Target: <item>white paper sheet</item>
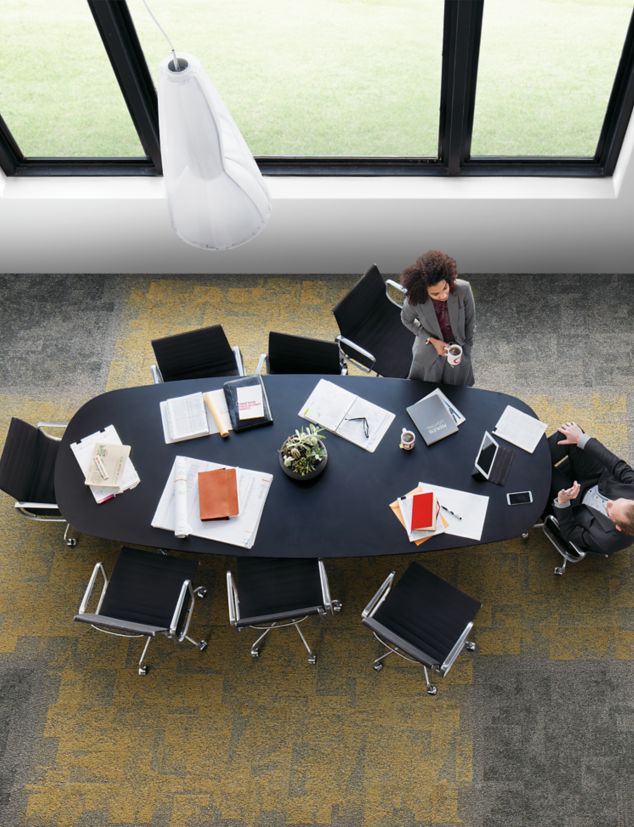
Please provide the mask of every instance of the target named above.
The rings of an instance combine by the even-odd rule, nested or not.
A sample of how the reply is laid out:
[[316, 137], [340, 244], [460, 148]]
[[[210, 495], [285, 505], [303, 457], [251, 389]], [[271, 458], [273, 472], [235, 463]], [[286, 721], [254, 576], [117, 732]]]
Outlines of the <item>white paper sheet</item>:
[[[73, 452], [85, 477], [90, 464], [95, 443], [107, 443], [122, 444], [114, 425], [110, 425], [102, 430], [89, 435], [69, 446]], [[131, 460], [127, 458], [122, 475], [119, 481], [119, 489], [116, 494], [118, 494], [135, 487], [139, 484], [140, 479]], [[114, 497], [116, 495], [112, 488], [97, 486], [89, 486], [96, 502], [100, 504]]]
[[[478, 495], [425, 482], [419, 482], [419, 485], [436, 493], [444, 516], [448, 523], [445, 533], [479, 541], [481, 538], [489, 501], [489, 496]], [[447, 509], [463, 518], [459, 520], [446, 510]]]
[[152, 527], [174, 531], [176, 524], [176, 511], [174, 483], [178, 461], [183, 459], [186, 469], [187, 503], [187, 520], [189, 528], [189, 534], [250, 549], [254, 544], [266, 498], [273, 478], [273, 474], [245, 469], [237, 468], [239, 515], [225, 520], [201, 521], [200, 517], [197, 476], [199, 472], [229, 467], [221, 464], [187, 457], [176, 457], [151, 523]]
[[177, 538], [186, 538], [190, 532], [188, 517], [187, 486], [187, 463], [183, 457], [178, 457], [174, 464], [174, 514], [175, 522], [174, 533]]
[[457, 427], [465, 421], [465, 417], [453, 404], [439, 388], [436, 389], [422, 398], [426, 399], [432, 396], [438, 396], [441, 400], [454, 420]]
[[547, 424], [507, 404], [492, 433], [497, 436], [521, 448], [529, 453], [533, 453], [539, 441], [547, 428]]

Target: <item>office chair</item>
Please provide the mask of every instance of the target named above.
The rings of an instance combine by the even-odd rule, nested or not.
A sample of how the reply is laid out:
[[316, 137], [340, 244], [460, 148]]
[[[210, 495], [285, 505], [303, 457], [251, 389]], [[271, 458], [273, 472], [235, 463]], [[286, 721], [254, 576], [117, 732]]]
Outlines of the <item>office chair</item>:
[[261, 354], [256, 371], [259, 375], [266, 364], [267, 374], [330, 374], [337, 375], [347, 373], [340, 349], [336, 342], [325, 341], [307, 337], [271, 331], [269, 335], [267, 354]]
[[27, 518], [36, 521], [65, 523], [65, 529], [63, 538], [66, 545], [74, 548], [77, 544], [77, 538], [70, 536], [70, 525], [61, 514], [57, 505], [54, 488], [54, 472], [58, 449], [61, 438], [44, 432], [44, 428], [66, 428], [64, 423], [39, 422], [36, 427], [12, 416], [0, 462], [0, 489], [16, 499], [15, 508]]
[[383, 660], [392, 653], [422, 665], [428, 694], [435, 695], [438, 689], [430, 682], [428, 669], [433, 670], [445, 677], [463, 648], [473, 652], [475, 644], [467, 639], [480, 606], [480, 602], [458, 590], [417, 563], [411, 563], [396, 585], [392, 588], [395, 575], [393, 570], [362, 612], [362, 623], [373, 631], [375, 638], [389, 650], [374, 660], [372, 665], [377, 672], [383, 668]]
[[554, 567], [554, 574], [560, 576], [564, 574], [568, 563], [575, 564], [583, 560], [587, 555], [606, 558], [610, 555], [599, 553], [589, 549], [583, 549], [562, 536], [558, 520], [555, 516], [549, 514], [544, 519], [542, 530], [545, 536], [561, 556], [563, 559], [563, 565]]
[[229, 618], [231, 625], [241, 629], [247, 626], [264, 631], [251, 646], [251, 656], [257, 659], [266, 636], [274, 629], [293, 625], [308, 653], [308, 662], [315, 665], [317, 657], [310, 648], [299, 626], [310, 615], [341, 611], [340, 601], [331, 599], [327, 575], [322, 561], [311, 558], [254, 558], [241, 557], [236, 559], [236, 578], [230, 570], [226, 572]]
[[221, 324], [199, 329], [152, 340], [151, 344], [158, 364], [150, 366], [154, 384], [175, 380], [227, 376], [245, 375], [241, 351], [236, 345], [231, 348]]
[[[185, 639], [203, 652], [207, 646], [206, 640], [196, 641], [187, 635], [196, 597], [203, 599], [207, 590], [202, 587], [192, 588], [192, 581], [197, 571], [197, 562], [146, 551], [123, 547], [109, 579], [100, 561], [95, 566], [74, 620], [89, 624], [98, 631], [122, 637], [146, 637], [145, 645], [138, 663], [138, 675], [146, 676], [150, 668], [144, 661], [151, 640], [158, 635], [164, 635], [180, 643]], [[104, 580], [94, 613], [87, 612], [98, 575]]]
[[[393, 280], [387, 288], [377, 266], [373, 265], [349, 292], [332, 310], [341, 333], [336, 338], [346, 358], [367, 372], [373, 371], [382, 376], [401, 378], [407, 377], [411, 364], [414, 335], [401, 323], [399, 308], [404, 300], [403, 290]], [[398, 299], [394, 298], [394, 288], [398, 288]]]

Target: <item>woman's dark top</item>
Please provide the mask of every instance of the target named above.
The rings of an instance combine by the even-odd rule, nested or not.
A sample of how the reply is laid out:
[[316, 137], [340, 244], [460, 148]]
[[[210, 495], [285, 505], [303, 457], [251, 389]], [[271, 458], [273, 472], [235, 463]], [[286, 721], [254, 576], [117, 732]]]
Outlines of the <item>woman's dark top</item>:
[[448, 310], [448, 305], [446, 301], [439, 301], [431, 299], [434, 309], [441, 331], [444, 342], [449, 343], [454, 342], [454, 336], [449, 319]]

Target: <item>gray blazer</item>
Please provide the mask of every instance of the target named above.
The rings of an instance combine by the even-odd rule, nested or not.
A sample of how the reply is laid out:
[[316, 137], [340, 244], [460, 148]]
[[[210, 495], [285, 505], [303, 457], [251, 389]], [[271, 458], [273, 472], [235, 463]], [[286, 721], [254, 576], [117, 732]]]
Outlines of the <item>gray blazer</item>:
[[406, 297], [401, 313], [401, 319], [404, 326], [414, 333], [413, 358], [408, 378], [454, 385], [474, 385], [474, 378], [471, 360], [471, 354], [476, 326], [475, 305], [471, 287], [467, 281], [457, 278], [454, 291], [450, 294], [447, 302], [449, 319], [454, 336], [454, 341], [463, 347], [463, 355], [461, 364], [454, 368], [448, 365], [445, 357], [438, 356], [432, 345], [424, 344], [428, 337], [443, 339], [431, 298], [421, 304], [411, 305]]

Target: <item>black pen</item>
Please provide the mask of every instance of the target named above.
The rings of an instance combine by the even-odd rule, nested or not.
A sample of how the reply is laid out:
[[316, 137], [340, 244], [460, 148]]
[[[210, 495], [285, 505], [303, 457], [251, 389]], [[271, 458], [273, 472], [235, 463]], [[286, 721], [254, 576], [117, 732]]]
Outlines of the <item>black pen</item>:
[[462, 520], [462, 517], [449, 509], [445, 506], [441, 504], [441, 508], [452, 516], [459, 520]]

